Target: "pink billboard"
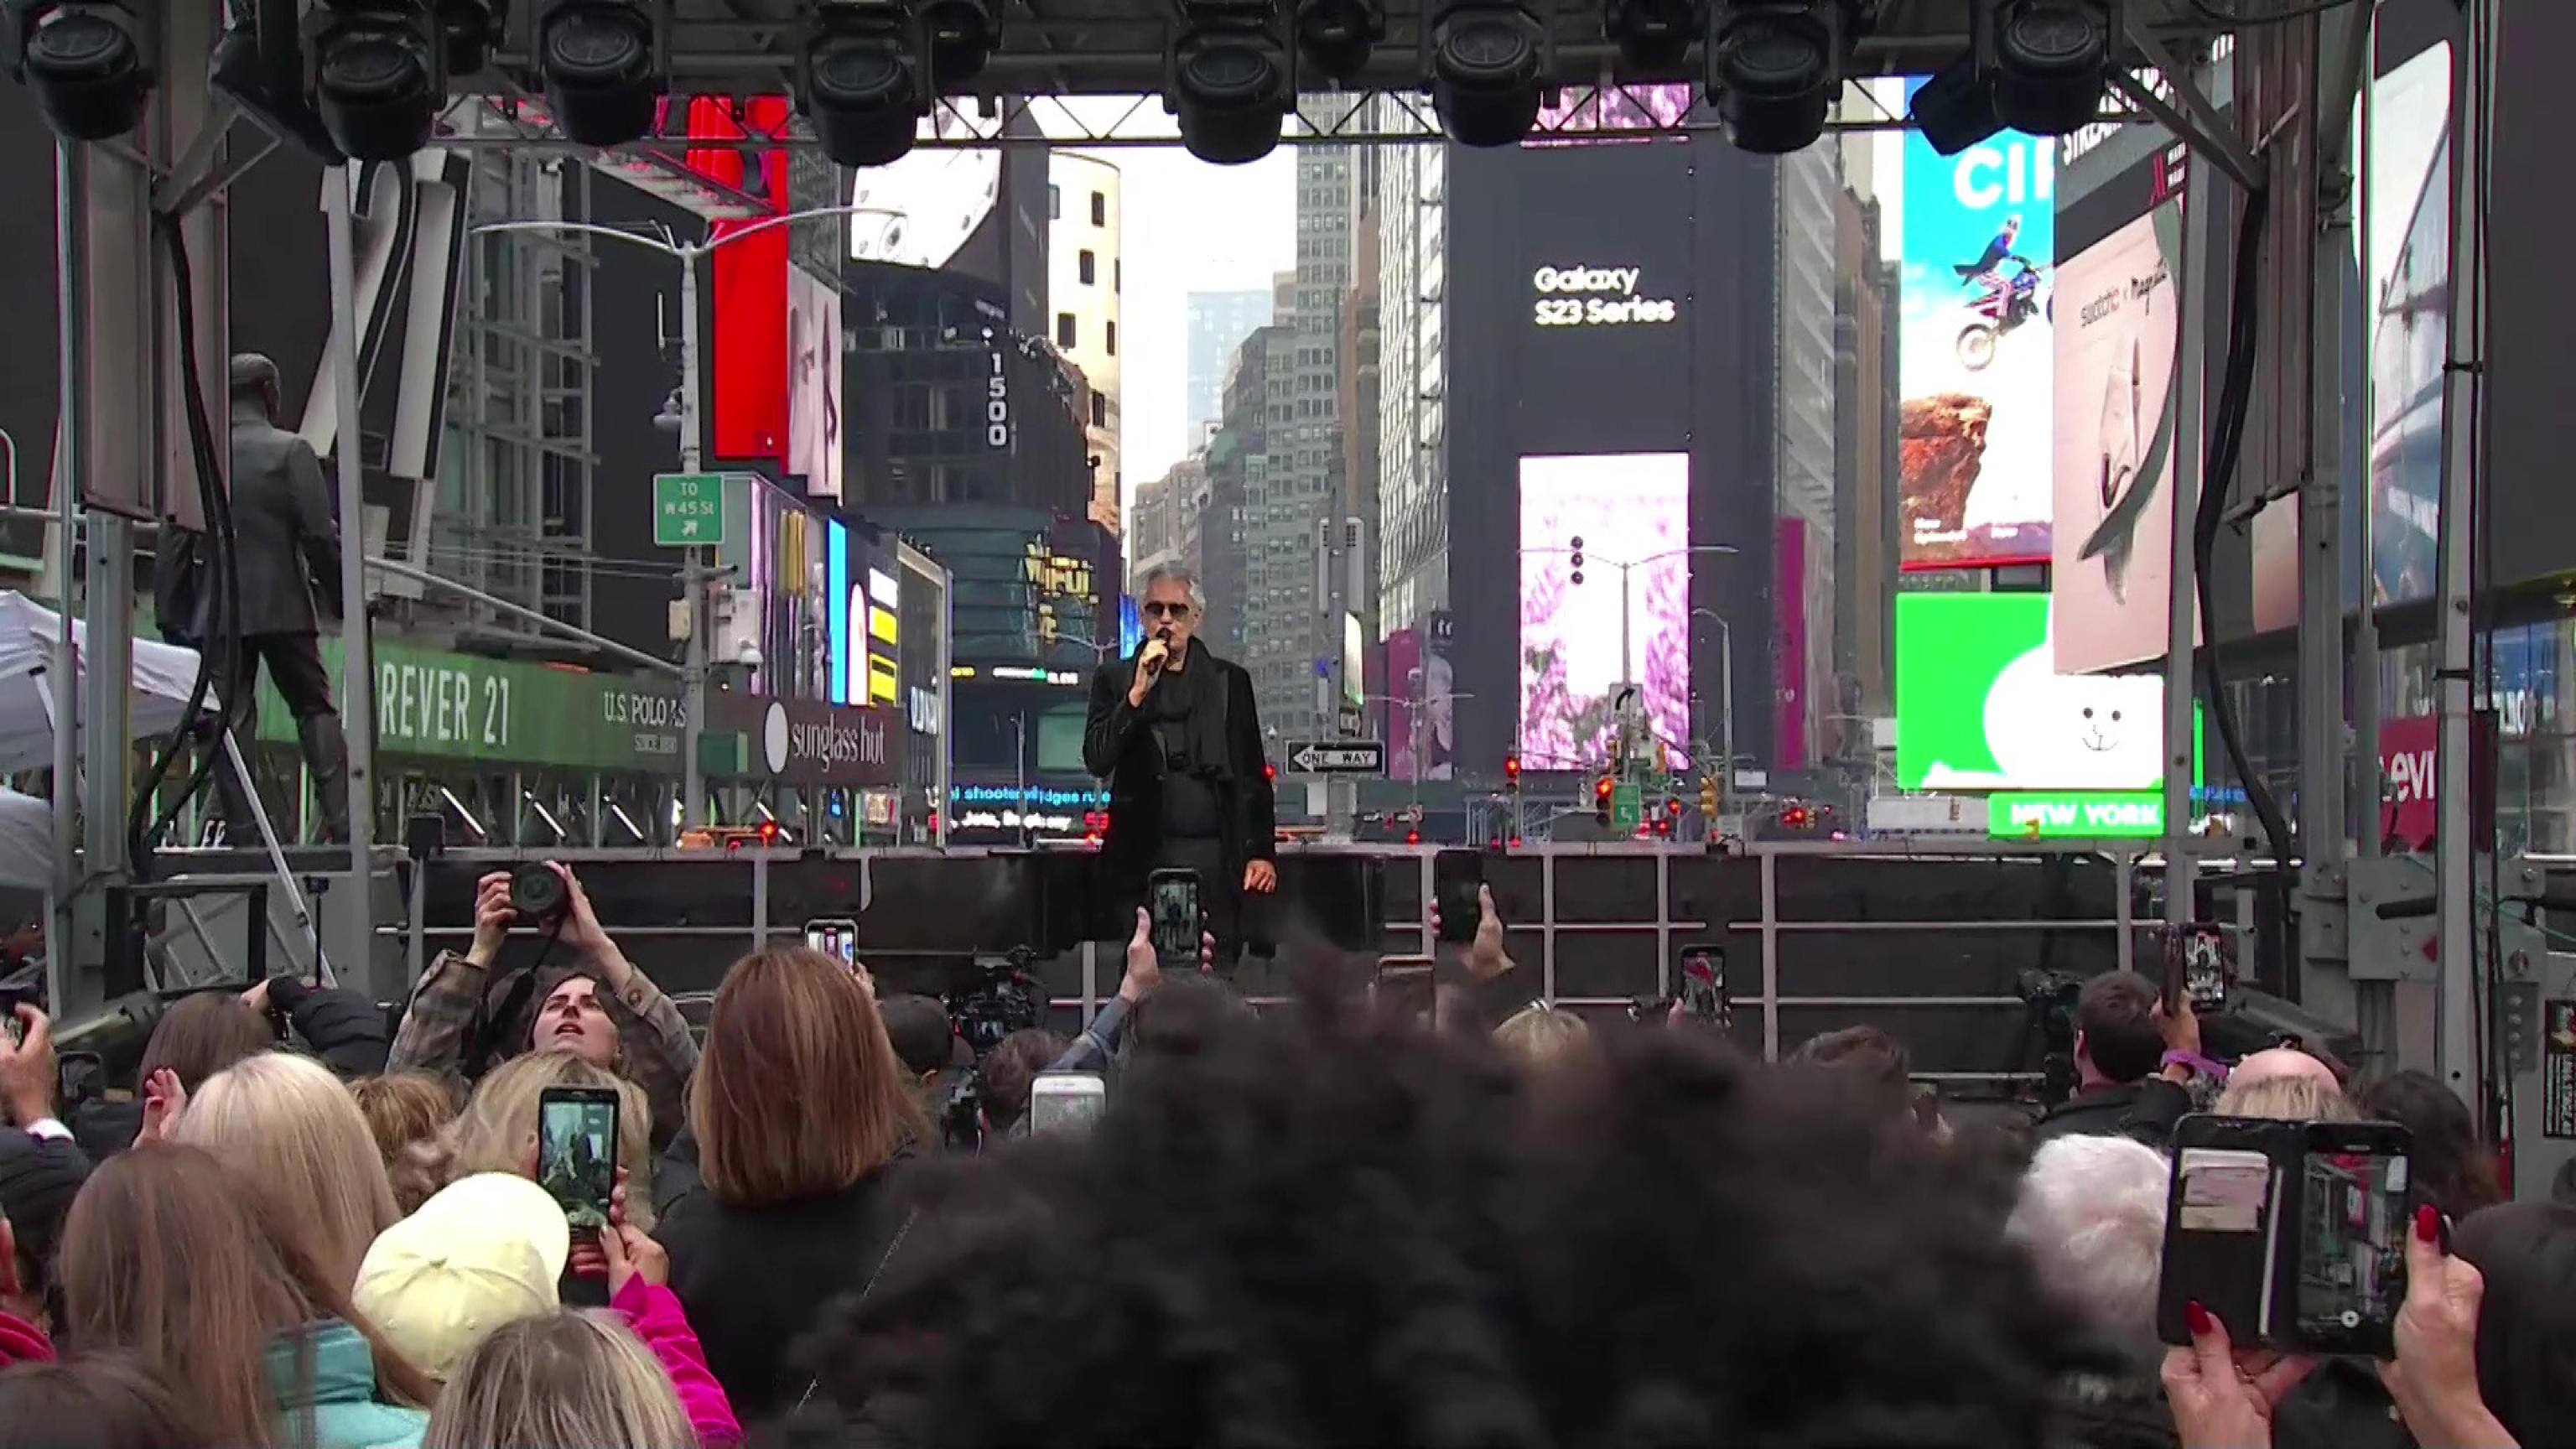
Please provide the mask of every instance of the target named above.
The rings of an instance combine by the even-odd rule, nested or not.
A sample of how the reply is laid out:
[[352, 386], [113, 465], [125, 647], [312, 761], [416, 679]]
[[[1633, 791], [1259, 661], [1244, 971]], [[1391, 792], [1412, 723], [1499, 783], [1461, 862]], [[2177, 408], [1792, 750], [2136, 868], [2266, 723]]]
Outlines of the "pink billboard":
[[1416, 777], [1413, 756], [1412, 710], [1403, 701], [1410, 699], [1410, 682], [1422, 663], [1421, 635], [1417, 629], [1407, 628], [1391, 632], [1384, 642], [1384, 681], [1375, 692], [1386, 697], [1380, 701], [1385, 721], [1388, 777], [1407, 780]]

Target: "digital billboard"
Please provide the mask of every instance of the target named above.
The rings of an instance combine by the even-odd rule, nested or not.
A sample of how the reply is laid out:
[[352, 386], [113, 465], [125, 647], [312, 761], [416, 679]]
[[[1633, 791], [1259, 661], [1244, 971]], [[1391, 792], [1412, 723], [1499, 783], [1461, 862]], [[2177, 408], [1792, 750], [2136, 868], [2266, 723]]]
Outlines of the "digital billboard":
[[1621, 686], [1633, 680], [1654, 739], [1685, 749], [1689, 740], [1688, 457], [1687, 453], [1528, 456], [1520, 459], [1519, 747], [1525, 766], [1537, 769], [1590, 769], [1607, 759]]
[[2431, 597], [2437, 578], [2437, 511], [2442, 469], [2442, 394], [2449, 314], [2451, 47], [2438, 42], [2378, 79], [2371, 98], [2369, 145], [2367, 284], [2372, 392], [2370, 460], [2372, 604], [2401, 604]]
[[2062, 673], [2053, 666], [2051, 600], [2045, 592], [1961, 594], [1907, 592], [1896, 597], [1897, 781], [1902, 789], [1982, 791], [2141, 791], [2157, 788], [2162, 781], [2163, 679], [2156, 675], [2101, 676]]
[[1901, 391], [1902, 559], [1907, 569], [2042, 562], [2050, 560], [2051, 264], [2054, 258], [2054, 142], [2006, 131], [1951, 158], [1937, 154], [1919, 131], [1908, 131], [1903, 142]]
[[[858, 168], [854, 173], [850, 245], [852, 259], [933, 268], [946, 267], [998, 203], [1003, 179], [1003, 152], [998, 146], [915, 149], [887, 165]], [[917, 127], [921, 139], [955, 139], [973, 137], [975, 126], [950, 103], [943, 103]]]
[[2095, 240], [2070, 236], [2057, 276], [2057, 294], [2069, 305], [2054, 330], [2055, 424], [2053, 431], [2055, 669], [2065, 674], [2097, 672], [2163, 656], [2168, 640], [2175, 466], [2179, 418], [2180, 278], [2183, 240], [2182, 145], [2140, 166], [2140, 180], [2119, 188], [2142, 212]]
[[789, 439], [785, 463], [787, 472], [803, 478], [809, 495], [838, 499], [842, 493], [842, 310], [838, 283], [813, 276], [800, 268], [790, 267], [788, 283], [788, 385]]

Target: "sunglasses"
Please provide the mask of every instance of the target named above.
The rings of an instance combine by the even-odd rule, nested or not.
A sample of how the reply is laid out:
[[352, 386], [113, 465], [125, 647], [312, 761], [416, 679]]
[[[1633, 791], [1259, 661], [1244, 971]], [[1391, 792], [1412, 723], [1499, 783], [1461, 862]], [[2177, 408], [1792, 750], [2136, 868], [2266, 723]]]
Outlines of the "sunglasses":
[[1152, 601], [1140, 605], [1140, 611], [1145, 617], [1179, 619], [1187, 617], [1190, 612], [1190, 606], [1184, 602], [1170, 602]]

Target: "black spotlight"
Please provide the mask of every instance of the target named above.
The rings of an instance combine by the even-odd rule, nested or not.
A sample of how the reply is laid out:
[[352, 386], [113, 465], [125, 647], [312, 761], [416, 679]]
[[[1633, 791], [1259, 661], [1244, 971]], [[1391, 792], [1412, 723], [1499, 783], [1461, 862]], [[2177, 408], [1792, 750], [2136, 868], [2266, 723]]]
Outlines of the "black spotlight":
[[1294, 95], [1291, 37], [1279, 6], [1271, 0], [1177, 0], [1175, 23], [1165, 55], [1165, 107], [1176, 117], [1185, 148], [1197, 158], [1219, 164], [1241, 164], [1265, 156], [1277, 147]]
[[1941, 156], [1954, 156], [2000, 132], [2004, 125], [1996, 112], [1989, 73], [1972, 52], [1934, 74], [1915, 93], [1909, 112], [1927, 143]]
[[347, 158], [363, 161], [392, 161], [412, 155], [429, 141], [444, 94], [445, 36], [429, 0], [324, 0], [308, 14], [311, 90], [327, 133]]
[[798, 58], [795, 93], [798, 109], [812, 125], [826, 155], [837, 164], [852, 167], [887, 165], [912, 148], [920, 118], [927, 113], [933, 95], [927, 77], [928, 41], [920, 20], [909, 5], [892, 0], [819, 4]]
[[1604, 35], [1615, 45], [1625, 66], [1636, 72], [1658, 74], [1674, 72], [1684, 64], [1691, 46], [1701, 40], [1706, 28], [1707, 0], [1610, 0], [1604, 12]]
[[1296, 35], [1303, 60], [1319, 74], [1345, 84], [1358, 79], [1376, 45], [1384, 39], [1386, 24], [1383, 0], [1299, 0], [1296, 17]]
[[102, 141], [125, 135], [140, 123], [155, 81], [148, 27], [127, 4], [101, 0], [55, 3], [50, 0], [7, 0], [0, 8], [0, 65], [35, 92], [39, 108], [56, 134], [70, 141]]
[[968, 81], [981, 72], [1001, 39], [1002, 22], [996, 0], [929, 0], [922, 8], [923, 22], [927, 30], [934, 86], [944, 90]]
[[1840, 0], [1735, 0], [1718, 21], [1707, 51], [1707, 87], [1733, 146], [1754, 154], [1778, 155], [1799, 151], [1819, 140], [1839, 83]]
[[436, 10], [443, 37], [447, 75], [452, 78], [474, 75], [488, 64], [492, 46], [502, 30], [507, 0], [438, 0]]
[[637, 140], [651, 131], [657, 103], [664, 89], [656, 58], [654, 21], [639, 0], [551, 0], [540, 13], [537, 32], [538, 65], [546, 98], [558, 127], [568, 139], [586, 146], [613, 146]]
[[1534, 13], [1525, 5], [1505, 0], [1450, 0], [1433, 24], [1431, 88], [1436, 112], [1449, 136], [1464, 146], [1499, 147], [1524, 141], [1535, 123], [1541, 101], [1547, 35]]
[[1992, 85], [1995, 110], [2003, 124], [2030, 134], [2065, 135], [2099, 120], [2118, 28], [2117, 0], [2001, 0], [1992, 14]]

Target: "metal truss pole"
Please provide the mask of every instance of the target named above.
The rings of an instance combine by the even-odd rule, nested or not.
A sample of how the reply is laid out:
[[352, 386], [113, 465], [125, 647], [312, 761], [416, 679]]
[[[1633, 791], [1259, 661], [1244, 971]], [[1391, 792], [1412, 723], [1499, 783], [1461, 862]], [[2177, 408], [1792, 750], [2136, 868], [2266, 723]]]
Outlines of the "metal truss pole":
[[72, 579], [79, 514], [79, 488], [85, 465], [87, 337], [83, 323], [89, 286], [85, 252], [87, 192], [83, 153], [73, 142], [61, 142], [57, 149], [56, 219], [59, 323], [58, 418], [53, 475], [55, 530], [48, 547], [61, 625], [55, 667], [47, 682], [53, 729], [53, 883], [47, 924], [48, 1004], [59, 1013], [73, 1000], [69, 966], [75, 958], [76, 933], [71, 909], [81, 883], [79, 810], [81, 733], [73, 619], [76, 594]]
[[361, 430], [355, 336], [362, 325], [354, 300], [354, 192], [365, 181], [365, 167], [352, 162], [337, 173], [326, 172], [324, 190], [332, 326], [328, 359], [336, 412], [334, 451], [340, 529], [343, 667], [339, 702], [346, 740], [348, 812], [349, 890], [337, 918], [348, 947], [338, 958], [371, 980], [374, 943], [371, 890], [375, 839], [373, 666], [367, 602]]
[[2485, 332], [2483, 211], [2485, 148], [2500, 0], [2473, 0], [2467, 8], [2469, 42], [2457, 49], [2452, 117], [2450, 307], [2443, 403], [2444, 462], [2438, 515], [2437, 619], [2439, 724], [2436, 868], [2438, 994], [2436, 1016], [2436, 1061], [2443, 1082], [2478, 1112], [2484, 1073], [2475, 1048], [2481, 1039], [2473, 869], [2480, 852], [2496, 846], [2475, 833], [2481, 802], [2472, 801], [2474, 621], [2472, 611], [2484, 405], [2482, 390]]
[[[2203, 292], [2211, 283], [2216, 220], [2212, 212], [2220, 180], [2215, 167], [2203, 163], [2206, 152], [2194, 149], [2188, 175], [2183, 222], [2182, 302], [2176, 437], [2182, 441], [2173, 451], [2168, 617], [2163, 734], [2164, 920], [2178, 926], [2194, 919], [2196, 866], [2192, 835], [2195, 734], [2196, 557], [2194, 535], [2203, 460], [2203, 389], [2210, 338]], [[2187, 71], [2169, 73], [2188, 77], [2176, 89], [2195, 95], [2199, 77]]]

